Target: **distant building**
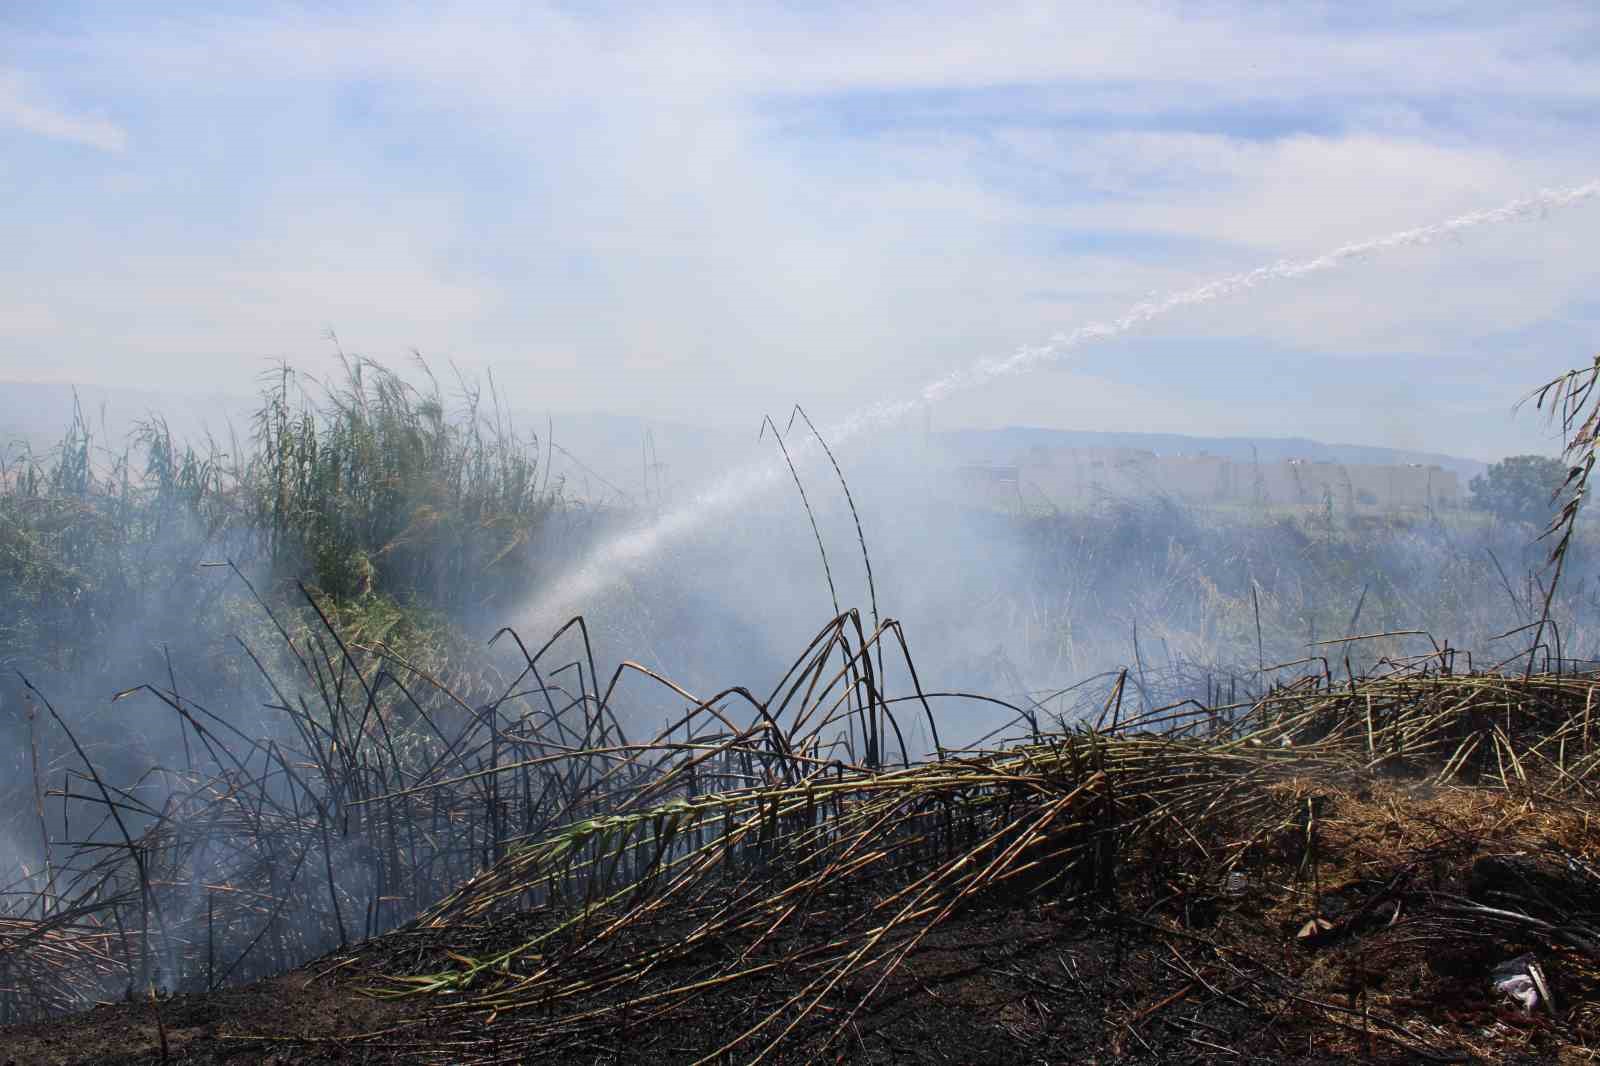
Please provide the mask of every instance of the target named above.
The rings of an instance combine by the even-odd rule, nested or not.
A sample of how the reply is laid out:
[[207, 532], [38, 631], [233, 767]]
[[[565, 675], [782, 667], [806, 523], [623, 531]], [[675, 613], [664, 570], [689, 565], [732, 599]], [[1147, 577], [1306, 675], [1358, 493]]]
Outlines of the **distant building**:
[[1458, 474], [1436, 465], [1367, 465], [1293, 459], [1275, 462], [1241, 462], [1206, 454], [1163, 456], [1151, 451], [1128, 448], [1033, 447], [1013, 466], [963, 467], [955, 477], [965, 497], [976, 502], [1015, 502], [1018, 498], [1065, 507], [1086, 504], [1105, 497], [1163, 495], [1194, 504], [1332, 505], [1345, 511], [1449, 510], [1464, 505]]

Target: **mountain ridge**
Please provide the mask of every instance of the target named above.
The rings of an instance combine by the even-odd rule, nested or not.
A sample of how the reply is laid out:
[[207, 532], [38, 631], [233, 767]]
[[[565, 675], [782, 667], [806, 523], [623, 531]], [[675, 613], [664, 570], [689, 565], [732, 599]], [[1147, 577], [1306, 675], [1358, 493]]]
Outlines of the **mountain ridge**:
[[1184, 434], [1155, 432], [1074, 430], [1024, 426], [1009, 426], [996, 429], [961, 429], [934, 432], [934, 440], [955, 459], [972, 463], [1009, 463], [1033, 447], [1080, 447], [1131, 448], [1155, 452], [1160, 455], [1207, 454], [1244, 462], [1278, 462], [1290, 459], [1329, 461], [1350, 465], [1437, 465], [1467, 479], [1482, 473], [1490, 465], [1482, 461], [1441, 453], [1358, 444], [1328, 443], [1301, 437], [1203, 437]]
[[[1353, 464], [1426, 464], [1454, 471], [1466, 481], [1486, 470], [1488, 463], [1443, 453], [1358, 444], [1328, 443], [1300, 437], [1199, 436], [1164, 432], [1077, 430], [1017, 425], [986, 429], [935, 430], [928, 439], [943, 462], [1011, 464], [1033, 447], [1135, 448], [1163, 454], [1209, 454], [1244, 462], [1276, 462], [1292, 458]], [[241, 433], [247, 432], [256, 399], [241, 395], [150, 390], [131, 387], [0, 381], [0, 450], [23, 442], [37, 450], [57, 444], [73, 416], [74, 396], [94, 431], [119, 444], [136, 421], [153, 416], [166, 417], [176, 437], [196, 437], [208, 431], [223, 436], [230, 424]], [[638, 486], [647, 431], [656, 443], [660, 461], [698, 472], [714, 473], [735, 436], [725, 428], [631, 415], [592, 411], [538, 415], [513, 409], [513, 420], [544, 437], [549, 425], [575, 476], [590, 471]]]

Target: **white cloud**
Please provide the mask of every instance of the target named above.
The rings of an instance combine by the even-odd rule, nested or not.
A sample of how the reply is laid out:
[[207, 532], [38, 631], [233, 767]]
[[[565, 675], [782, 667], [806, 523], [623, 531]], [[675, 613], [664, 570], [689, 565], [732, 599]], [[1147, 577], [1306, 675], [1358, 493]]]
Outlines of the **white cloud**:
[[[1027, 4], [906, 11], [854, 6], [828, 13], [667, 9], [619, 18], [519, 5], [399, 9], [381, 17], [313, 11], [87, 29], [74, 54], [100, 94], [126, 93], [134, 130], [185, 149], [162, 176], [176, 198], [231, 200], [209, 226], [190, 225], [187, 210], [124, 241], [105, 186], [84, 190], [85, 221], [50, 224], [60, 249], [30, 267], [55, 279], [57, 360], [138, 355], [171, 376], [252, 372], [263, 355], [318, 352], [321, 327], [334, 324], [350, 347], [392, 357], [410, 345], [486, 365], [537, 406], [614, 408], [738, 422], [801, 398], [835, 413], [1074, 325], [1112, 316], [1149, 293], [1453, 215], [1600, 173], [1600, 152], [1584, 107], [1600, 103], [1600, 69], [1572, 57], [1586, 22], [1576, 7], [1360, 27], [1319, 25], [1321, 8], [1249, 8]], [[1146, 332], [1285, 346], [1330, 357], [1392, 351], [1439, 353], [1473, 338], [1560, 318], [1600, 280], [1592, 254], [1600, 212], [1589, 209], [1375, 262], [1166, 320]], [[952, 420], [1016, 421], [1024, 408], [1060, 421], [1136, 407], [1151, 428], [1215, 424], [1219, 413], [1154, 389], [1113, 399], [1105, 379], [1055, 403], [1070, 374], [963, 398]], [[384, 164], [390, 138], [430, 158], [469, 148], [458, 169]], [[342, 93], [370, 92], [382, 113], [365, 125], [340, 118]], [[1111, 235], [1078, 247], [1074, 231]]]
[[47, 138], [81, 144], [111, 152], [120, 152], [127, 146], [127, 134], [119, 125], [100, 117], [70, 114], [37, 101], [27, 93], [24, 80], [20, 72], [0, 70], [0, 124], [7, 124]]
[[[1260, 143], [1213, 135], [1115, 134], [1084, 142], [1086, 180], [1101, 188], [1131, 190], [1118, 198], [1117, 225], [1132, 230], [1213, 243], [1218, 251], [1195, 253], [1190, 262], [1211, 255], [1210, 273], [1221, 274], [1279, 256], [1297, 257], [1505, 202], [1538, 188], [1594, 173], [1554, 160], [1517, 161], [1491, 145], [1468, 148], [1360, 134], [1335, 137], [1298, 136]], [[1357, 353], [1379, 350], [1431, 352], [1459, 344], [1467, 336], [1510, 330], [1546, 319], [1593, 290], [1600, 273], [1585, 250], [1600, 240], [1600, 211], [1591, 206], [1505, 228], [1471, 234], [1457, 243], [1392, 253], [1347, 271], [1217, 304], [1154, 326], [1159, 333], [1258, 337], [1275, 343]], [[1062, 210], [1060, 220], [1091, 228], [1106, 215], [1103, 204]], [[1184, 174], [1186, 181], [1161, 183], [1157, 195], [1145, 192], [1159, 174]], [[1112, 293], [1101, 312], [1108, 314], [1121, 293]]]

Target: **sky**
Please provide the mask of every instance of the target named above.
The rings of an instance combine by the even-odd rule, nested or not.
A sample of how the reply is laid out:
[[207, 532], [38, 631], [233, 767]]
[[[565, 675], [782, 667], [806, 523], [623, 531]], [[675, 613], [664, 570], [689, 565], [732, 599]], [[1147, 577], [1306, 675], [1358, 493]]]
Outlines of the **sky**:
[[[517, 409], [539, 412], [603, 411], [742, 428], [802, 401], [821, 423], [909, 395], [945, 374], [1220, 276], [1600, 177], [1600, 8], [1590, 3], [783, 4], [779, 5], [88, 3], [0, 0], [0, 312], [0, 379], [246, 393], [274, 361], [327, 368], [333, 330], [346, 350], [400, 364], [413, 351], [495, 381]], [[1514, 403], [1536, 385], [1600, 351], [1600, 200], [1176, 313], [1041, 370], [943, 399], [931, 414], [936, 427], [1015, 425], [1324, 439], [1493, 458], [1554, 447], [1548, 426]]]

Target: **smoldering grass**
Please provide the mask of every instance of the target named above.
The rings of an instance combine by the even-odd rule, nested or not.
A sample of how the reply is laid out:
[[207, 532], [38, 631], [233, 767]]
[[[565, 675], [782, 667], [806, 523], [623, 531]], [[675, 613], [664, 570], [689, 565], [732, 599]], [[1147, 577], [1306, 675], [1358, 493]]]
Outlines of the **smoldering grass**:
[[[74, 846], [46, 921], [9, 923], [31, 942], [59, 945], [12, 1000], [18, 1013], [63, 1008], [148, 967], [135, 944], [150, 944], [168, 988], [209, 988], [275, 972], [346, 942], [343, 913], [365, 913], [366, 936], [405, 926], [435, 937], [447, 966], [398, 981], [392, 992], [452, 993], [450, 1011], [496, 1015], [517, 1047], [534, 1048], [614, 1024], [622, 1008], [664, 1019], [713, 988], [728, 990], [781, 970], [808, 974], [785, 1001], [744, 1019], [727, 1048], [758, 1056], [845, 987], [880, 989], [931, 930], [978, 901], [1017, 892], [1078, 908], [1114, 891], [1147, 837], [1268, 810], [1263, 784], [1308, 776], [1335, 779], [1427, 769], [1437, 786], [1460, 782], [1520, 793], [1540, 771], [1548, 789], [1580, 793], [1600, 758], [1592, 725], [1593, 680], [1578, 675], [1455, 675], [1431, 655], [1381, 677], [1337, 685], [1327, 669], [1230, 707], [1172, 705], [1095, 728], [1079, 723], [1007, 748], [959, 752], [892, 770], [878, 765], [841, 725], [872, 706], [847, 700], [852, 674], [892, 631], [890, 619], [865, 636], [847, 612], [829, 623], [764, 698], [737, 686], [701, 699], [632, 662], [597, 686], [579, 623], [532, 652], [523, 646], [524, 669], [482, 696], [445, 691], [417, 670], [332, 634], [301, 667], [320, 707], [279, 698], [278, 713], [305, 716], [299, 736], [329, 738], [321, 753], [212, 730], [208, 711], [170, 691], [154, 693], [201, 739], [194, 766], [166, 771], [181, 784], [161, 812], [138, 808], [130, 793], [100, 783], [100, 807], [113, 822], [134, 810], [146, 822], [112, 849], [91, 840]], [[683, 709], [656, 736], [632, 742], [614, 725], [629, 676], [656, 686]], [[515, 913], [540, 917], [540, 934], [481, 957], [447, 947], [453, 932]], [[738, 943], [738, 959], [710, 974], [689, 960]], [[823, 921], [827, 942], [792, 941], [791, 932]], [[877, 697], [882, 706], [941, 698], [921, 692]], [[679, 931], [667, 940], [639, 934], [660, 921]], [[381, 676], [409, 677], [419, 689], [377, 683]], [[783, 953], [804, 942], [804, 963]], [[123, 929], [124, 947], [102, 930]]]
[[[759, 1062], [848, 980], [867, 991], [830, 1010], [819, 1024], [834, 1032], [890, 977], [931, 930], [967, 904], [1013, 890], [1083, 907], [1116, 878], [1113, 853], [1149, 862], [1161, 852], [1139, 852], [1143, 839], [1172, 824], [1192, 833], [1270, 812], [1270, 784], [1298, 779], [1351, 780], [1405, 766], [1438, 768], [1436, 784], [1485, 779], [1487, 754], [1460, 754], [1473, 738], [1500, 737], [1502, 715], [1514, 722], [1502, 750], [1540, 751], [1573, 733], [1594, 689], [1592, 679], [1565, 676], [1475, 677], [1423, 671], [1334, 689], [1314, 682], [1278, 690], [1205, 740], [1185, 739], [1195, 720], [1211, 720], [1211, 709], [1164, 708], [1169, 720], [1113, 730], [1079, 728], [1036, 744], [886, 772], [818, 766], [793, 783], [739, 789], [592, 820], [554, 832], [474, 880], [419, 921], [441, 939], [506, 911], [530, 884], [592, 880], [641, 847], [653, 857], [632, 885], [605, 879], [569, 917], [557, 906], [539, 937], [482, 958], [460, 957], [446, 969], [403, 979], [395, 990], [412, 994], [451, 993], [449, 1014], [499, 1020], [499, 1049], [558, 1049], [581, 1033], [612, 1029], [631, 1011], [659, 1024], [713, 988], [730, 1004], [752, 1001], [735, 987], [757, 985], [780, 973], [801, 974], [794, 991], [736, 1022], [732, 1040], [711, 1052]], [[684, 826], [709, 828], [722, 840], [674, 849]], [[1513, 793], [1530, 786], [1527, 777], [1500, 771], [1494, 786]], [[829, 935], [790, 939], [788, 932], [820, 921]], [[1540, 787], [1582, 792], [1570, 772]], [[720, 964], [692, 962], [713, 944]], [[659, 926], [679, 932], [663, 937], [646, 932]]]

